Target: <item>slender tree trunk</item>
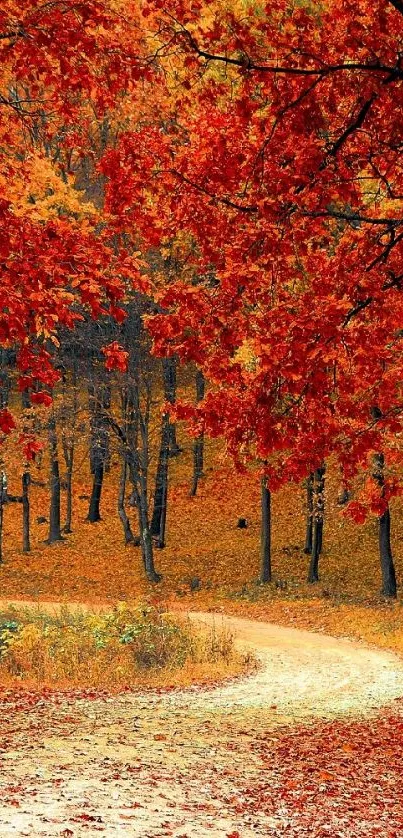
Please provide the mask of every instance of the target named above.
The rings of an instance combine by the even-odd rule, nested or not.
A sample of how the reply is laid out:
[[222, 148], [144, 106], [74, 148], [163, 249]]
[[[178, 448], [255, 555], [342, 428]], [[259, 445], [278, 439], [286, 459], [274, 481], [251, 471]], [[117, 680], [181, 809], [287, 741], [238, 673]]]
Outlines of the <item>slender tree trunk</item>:
[[4, 478], [5, 476], [3, 470], [0, 473], [0, 564], [2, 564], [4, 560], [3, 557], [3, 532], [4, 510], [4, 501], [5, 497], [4, 488]]
[[397, 594], [397, 587], [396, 576], [391, 546], [390, 533], [390, 523], [391, 519], [389, 505], [379, 519], [379, 547], [382, 578], [382, 594], [387, 597], [396, 598]]
[[325, 467], [315, 470], [313, 481], [313, 508], [312, 531], [312, 542], [311, 559], [308, 574], [308, 583], [314, 583], [319, 581], [319, 559], [322, 547], [324, 511], [324, 505]]
[[7, 350], [3, 348], [0, 348], [0, 408], [3, 409], [8, 407], [9, 401], [9, 397], [11, 386], [11, 381], [9, 373], [9, 367], [7, 355]]
[[57, 439], [56, 422], [53, 414], [49, 421], [48, 426], [49, 451], [50, 455], [50, 500], [48, 545], [62, 540], [60, 507], [61, 491]]
[[140, 474], [135, 466], [136, 470], [136, 475], [134, 478], [134, 490], [136, 497], [136, 504], [138, 512], [139, 521], [140, 543], [144, 567], [148, 580], [154, 583], [158, 583], [162, 578], [155, 568], [153, 550], [153, 542], [149, 522], [147, 493], [144, 479]]
[[30, 504], [29, 497], [30, 475], [27, 471], [22, 474], [22, 506], [23, 528], [23, 553], [29, 553], [31, 549], [30, 544]]
[[23, 410], [25, 409], [29, 409], [31, 406], [31, 402], [30, 393], [29, 389], [25, 389], [21, 391], [21, 405]]
[[[193, 477], [190, 492], [190, 496], [192, 497], [196, 496], [199, 481], [204, 475], [203, 471], [204, 467], [204, 434], [202, 433], [194, 440], [193, 447]], [[205, 393], [205, 381], [204, 376], [201, 370], [197, 370], [196, 375], [196, 401], [199, 402], [203, 400]]]
[[[176, 372], [177, 362], [175, 357], [164, 358], [162, 363], [163, 367], [164, 394], [165, 398], [170, 404], [174, 405], [176, 400], [177, 377]], [[177, 443], [176, 434], [176, 427], [175, 423], [169, 422], [169, 456], [173, 457], [179, 455], [182, 450]]]
[[91, 415], [91, 434], [90, 457], [91, 471], [93, 475], [93, 482], [87, 519], [91, 524], [101, 520], [100, 507], [104, 476], [109, 458], [109, 433], [106, 421], [103, 415], [103, 411], [109, 409], [111, 396], [109, 387], [102, 384], [96, 387], [91, 385], [89, 388], [89, 403]]
[[[397, 594], [397, 584], [393, 556], [391, 547], [390, 528], [391, 521], [389, 504], [387, 504], [384, 512], [379, 518], [379, 550], [382, 580], [382, 589], [381, 593], [386, 597], [391, 598], [396, 598]], [[373, 476], [381, 489], [382, 495], [385, 479], [384, 474], [385, 462], [383, 453], [377, 453], [373, 459], [374, 465]]]
[[267, 478], [263, 477], [261, 483], [261, 566], [260, 581], [263, 583], [271, 582], [272, 577], [271, 564], [271, 494], [267, 482]]
[[102, 492], [104, 473], [104, 466], [103, 462], [98, 462], [94, 467], [92, 488], [87, 519], [91, 524], [101, 520], [100, 509], [100, 505]]
[[314, 475], [311, 473], [307, 480], [307, 504], [306, 527], [306, 532], [305, 541], [304, 552], [309, 555], [312, 553], [313, 521], [313, 479]]
[[72, 532], [73, 495], [73, 475], [74, 453], [74, 447], [70, 446], [69, 452], [65, 451], [65, 460], [67, 468], [66, 471], [66, 517], [65, 524], [63, 528], [63, 533], [68, 534]]
[[73, 501], [73, 477], [75, 446], [75, 438], [77, 417], [79, 405], [78, 400], [77, 375], [77, 359], [74, 355], [72, 366], [72, 379], [71, 381], [72, 397], [71, 403], [67, 406], [67, 416], [70, 416], [69, 428], [62, 432], [62, 441], [63, 451], [66, 468], [66, 517], [63, 532], [67, 534], [72, 533]]
[[118, 503], [118, 511], [119, 517], [122, 523], [125, 545], [133, 544], [135, 541], [131, 528], [130, 521], [127, 515], [125, 507], [127, 476], [127, 459], [126, 452], [122, 452], [122, 464], [119, 488]]
[[155, 486], [153, 512], [151, 524], [151, 535], [155, 537], [157, 547], [161, 548], [165, 547], [165, 539], [167, 508], [168, 484], [168, 460], [170, 452], [170, 425], [168, 415], [165, 413], [162, 419], [161, 439]]

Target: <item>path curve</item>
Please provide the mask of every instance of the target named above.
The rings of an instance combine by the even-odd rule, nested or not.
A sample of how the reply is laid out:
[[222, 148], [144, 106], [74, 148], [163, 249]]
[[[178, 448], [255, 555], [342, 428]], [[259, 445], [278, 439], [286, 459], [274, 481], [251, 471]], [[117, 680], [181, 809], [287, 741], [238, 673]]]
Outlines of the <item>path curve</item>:
[[361, 715], [403, 696], [403, 659], [393, 653], [371, 648], [360, 642], [258, 621], [217, 614], [195, 612], [188, 614], [194, 622], [228, 628], [234, 635], [236, 645], [242, 649], [251, 649], [261, 662], [261, 669], [257, 674], [231, 684], [217, 688], [215, 696], [208, 694], [198, 696], [197, 703], [206, 706], [213, 702], [216, 707], [229, 712], [231, 707], [238, 706], [275, 708], [281, 715], [330, 717], [344, 713]]
[[[261, 669], [256, 673], [216, 687], [194, 687], [169, 693], [143, 692], [93, 699], [68, 697], [54, 703], [47, 700], [16, 716], [4, 707], [0, 715], [0, 835], [4, 838], [31, 836], [86, 838], [102, 833], [109, 838], [161, 838], [168, 835], [177, 838], [274, 838], [284, 835], [297, 835], [302, 838], [326, 834], [293, 826], [294, 813], [283, 805], [277, 767], [271, 764], [271, 754], [281, 742], [293, 733], [294, 722], [338, 716], [367, 714], [403, 695], [403, 661], [393, 654], [369, 648], [360, 643], [244, 619], [213, 614], [193, 613], [191, 619], [205, 624], [228, 627], [234, 634], [239, 647], [253, 650], [261, 661]], [[260, 798], [263, 778], [272, 796], [258, 811], [254, 802]], [[361, 830], [341, 832], [337, 823], [331, 834], [350, 836], [385, 833]], [[58, 608], [58, 604], [40, 604], [40, 609]]]
[[[312, 716], [328, 718], [341, 714], [362, 715], [388, 704], [403, 695], [403, 658], [394, 653], [370, 647], [361, 642], [214, 612], [180, 611], [181, 616], [188, 616], [194, 623], [228, 629], [233, 635], [236, 646], [243, 651], [252, 651], [261, 663], [259, 672], [231, 682], [202, 690], [198, 686], [166, 694], [163, 699], [148, 692], [150, 702], [156, 701], [179, 706], [188, 702], [190, 692], [194, 692], [192, 702], [194, 709], [218, 711], [228, 713], [233, 709], [244, 707], [277, 710], [281, 716], [293, 718]], [[0, 600], [0, 609], [8, 606], [36, 608], [50, 612], [59, 610], [62, 603], [48, 601], [40, 602], [13, 600]], [[89, 605], [82, 603], [67, 603], [69, 610], [90, 611], [111, 610], [112, 604]]]

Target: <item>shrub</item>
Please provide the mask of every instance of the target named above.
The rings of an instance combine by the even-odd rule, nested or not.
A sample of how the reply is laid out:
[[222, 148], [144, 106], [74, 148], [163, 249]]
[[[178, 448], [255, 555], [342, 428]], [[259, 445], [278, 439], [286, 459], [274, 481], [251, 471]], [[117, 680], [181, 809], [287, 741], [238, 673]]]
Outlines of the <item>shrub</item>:
[[[206, 629], [197, 631], [189, 620], [177, 618], [149, 605], [131, 606], [119, 603], [111, 612], [101, 614], [72, 612], [63, 607], [56, 615], [30, 611], [18, 612], [13, 619], [0, 620], [0, 678], [11, 677], [20, 681], [51, 685], [73, 684], [99, 686], [128, 685], [146, 681], [158, 683], [164, 674], [173, 673], [179, 683], [208, 678], [209, 672], [214, 677], [243, 670], [243, 661], [235, 651], [232, 635], [226, 630]], [[180, 674], [186, 671], [185, 678]]]

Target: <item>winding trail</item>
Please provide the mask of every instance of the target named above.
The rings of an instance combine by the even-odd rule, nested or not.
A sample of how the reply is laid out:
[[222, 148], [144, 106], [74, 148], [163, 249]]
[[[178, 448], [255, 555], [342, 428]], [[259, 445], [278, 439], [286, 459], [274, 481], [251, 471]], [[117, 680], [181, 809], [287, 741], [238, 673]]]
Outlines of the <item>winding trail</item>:
[[263, 768], [261, 754], [255, 743], [276, 742], [297, 723], [310, 724], [313, 720], [369, 716], [403, 694], [403, 661], [391, 653], [375, 650], [359, 643], [260, 622], [212, 614], [190, 614], [193, 621], [229, 627], [241, 648], [253, 650], [262, 663], [258, 672], [215, 688], [191, 688], [175, 692], [126, 694], [106, 699], [67, 699], [59, 703], [44, 702], [12, 719], [2, 710], [0, 761], [0, 836], [63, 836], [78, 838], [99, 833], [109, 836], [197, 838], [235, 836], [246, 838], [288, 835], [281, 807], [271, 813], [259, 813], [245, 803], [249, 791], [261, 781]]

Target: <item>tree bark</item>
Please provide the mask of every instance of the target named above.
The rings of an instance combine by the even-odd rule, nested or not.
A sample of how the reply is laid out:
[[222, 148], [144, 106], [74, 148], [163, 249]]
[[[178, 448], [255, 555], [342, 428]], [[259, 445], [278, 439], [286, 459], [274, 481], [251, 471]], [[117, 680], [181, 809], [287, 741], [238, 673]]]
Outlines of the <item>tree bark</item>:
[[[389, 598], [396, 598], [397, 594], [397, 583], [392, 550], [391, 546], [390, 529], [391, 520], [389, 504], [387, 504], [385, 510], [381, 516], [379, 516], [378, 533], [379, 551], [382, 580], [382, 595]], [[378, 453], [373, 457], [374, 467], [373, 476], [381, 489], [381, 496], [383, 493], [383, 489], [385, 481], [384, 473], [385, 465], [385, 459], [383, 453]]]
[[72, 532], [73, 497], [73, 474], [74, 452], [74, 447], [71, 446], [68, 453], [65, 450], [65, 460], [67, 468], [66, 471], [66, 517], [63, 531], [66, 535]]
[[161, 438], [160, 448], [156, 476], [153, 512], [151, 524], [151, 534], [156, 540], [156, 546], [161, 549], [165, 547], [168, 487], [168, 466], [170, 451], [170, 426], [168, 414], [164, 414], [162, 419]]
[[313, 479], [314, 475], [311, 473], [307, 480], [307, 485], [306, 489], [307, 493], [307, 504], [306, 527], [306, 531], [304, 553], [310, 555], [312, 552], [313, 524]]
[[60, 506], [61, 493], [60, 476], [57, 439], [56, 422], [53, 414], [49, 421], [48, 426], [49, 451], [50, 455], [50, 499], [49, 522], [49, 534], [47, 543], [52, 544], [62, 540]]
[[[190, 496], [192, 497], [196, 496], [199, 481], [204, 475], [204, 434], [202, 433], [194, 440], [193, 447], [193, 477], [190, 492]], [[205, 381], [204, 376], [201, 370], [197, 370], [196, 375], [196, 401], [199, 402], [203, 400], [205, 393]]]
[[104, 473], [104, 466], [103, 462], [99, 462], [94, 466], [93, 477], [93, 482], [87, 519], [91, 524], [101, 520], [100, 509], [100, 505], [102, 492]]
[[308, 574], [308, 583], [314, 583], [319, 581], [319, 559], [322, 548], [323, 534], [324, 508], [325, 467], [324, 466], [314, 471], [313, 484], [313, 501], [312, 534], [312, 542], [311, 559]]
[[67, 402], [66, 423], [68, 423], [62, 432], [62, 444], [64, 457], [66, 468], [66, 517], [63, 532], [67, 534], [72, 533], [73, 501], [73, 475], [75, 448], [75, 440], [77, 417], [79, 405], [78, 402], [77, 379], [77, 358], [74, 356], [72, 364], [72, 378], [71, 382], [72, 396], [71, 403]]
[[101, 520], [100, 507], [104, 475], [109, 456], [109, 437], [107, 423], [102, 411], [110, 409], [110, 388], [101, 384], [102, 385], [89, 387], [89, 402], [91, 414], [91, 435], [90, 458], [91, 471], [93, 475], [93, 482], [87, 519], [91, 524]]
[[162, 580], [162, 576], [156, 570], [154, 565], [153, 544], [149, 522], [147, 493], [145, 489], [144, 479], [138, 471], [133, 483], [139, 520], [140, 544], [145, 571], [148, 579], [155, 584]]
[[0, 348], [0, 408], [3, 409], [8, 407], [9, 401], [9, 397], [11, 386], [11, 381], [9, 373], [9, 365], [7, 355], [7, 350], [3, 348]]
[[30, 504], [29, 497], [30, 475], [27, 471], [22, 474], [22, 505], [23, 527], [23, 553], [29, 553], [31, 549], [30, 544]]
[[4, 487], [4, 473], [2, 470], [0, 473], [0, 564], [3, 564], [3, 533], [4, 511], [4, 502], [5, 498]]
[[272, 577], [271, 564], [271, 494], [267, 482], [267, 478], [263, 477], [261, 483], [261, 566], [260, 581], [263, 583], [271, 582]]
[[392, 598], [396, 598], [397, 594], [397, 587], [396, 576], [391, 546], [390, 533], [390, 510], [388, 506], [384, 513], [379, 517], [379, 545], [382, 579], [382, 594], [387, 597]]
[[125, 545], [133, 544], [135, 541], [131, 528], [130, 521], [127, 515], [125, 507], [127, 476], [127, 459], [126, 452], [122, 452], [122, 464], [119, 488], [118, 503], [118, 511], [119, 517], [122, 523]]
[[[177, 374], [176, 373], [177, 362], [175, 357], [164, 358], [162, 363], [163, 369], [164, 393], [165, 398], [170, 404], [174, 405], [176, 400]], [[180, 454], [182, 450], [177, 442], [176, 433], [176, 424], [169, 421], [169, 456], [174, 457]]]

